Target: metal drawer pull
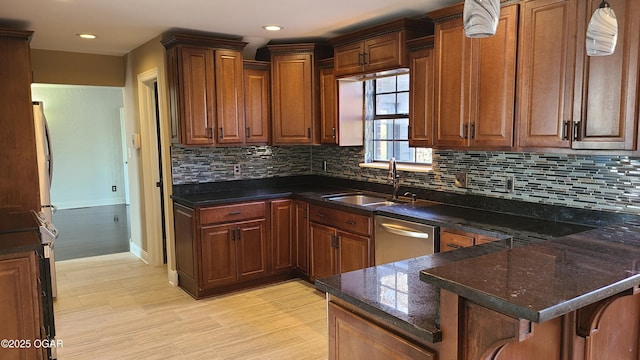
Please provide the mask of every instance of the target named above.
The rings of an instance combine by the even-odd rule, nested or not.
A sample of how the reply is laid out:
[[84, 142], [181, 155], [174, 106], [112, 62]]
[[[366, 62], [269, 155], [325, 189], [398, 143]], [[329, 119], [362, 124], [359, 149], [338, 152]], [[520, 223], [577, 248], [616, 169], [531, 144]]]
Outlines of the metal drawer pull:
[[411, 237], [416, 238], [428, 239], [430, 234], [422, 232], [414, 231], [412, 229], [392, 224], [383, 223], [379, 225], [387, 231], [394, 234], [398, 235]]
[[356, 221], [352, 220], [349, 220], [345, 222], [346, 224], [351, 225], [356, 225]]
[[446, 246], [451, 248], [458, 249], [462, 248], [462, 246], [450, 243], [447, 243]]
[[227, 214], [231, 216], [233, 215], [237, 215], [241, 214], [241, 211], [236, 211], [232, 212], [230, 212]]

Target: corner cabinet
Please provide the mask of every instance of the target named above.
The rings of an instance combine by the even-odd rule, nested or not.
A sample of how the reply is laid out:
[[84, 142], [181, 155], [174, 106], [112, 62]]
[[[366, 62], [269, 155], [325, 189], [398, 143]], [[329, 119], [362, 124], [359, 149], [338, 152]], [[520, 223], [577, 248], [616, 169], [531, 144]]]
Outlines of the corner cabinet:
[[448, 228], [440, 228], [439, 243], [440, 252], [445, 252], [471, 246], [483, 244], [485, 243], [500, 240], [496, 238], [484, 235]]
[[267, 62], [245, 60], [243, 76], [244, 80], [244, 102], [245, 124], [245, 144], [265, 144], [269, 143], [270, 135], [271, 118], [270, 95], [270, 64]]
[[173, 142], [178, 142], [184, 145], [223, 145], [243, 143], [245, 138], [243, 92], [243, 72], [242, 49], [246, 46], [245, 42], [188, 35], [173, 34], [162, 41], [166, 51]]
[[373, 219], [369, 216], [313, 205], [309, 205], [309, 237], [311, 264], [310, 276], [312, 279], [329, 276], [368, 267], [373, 265], [372, 228]]
[[407, 42], [409, 49], [410, 86], [409, 101], [409, 145], [414, 147], [418, 146], [427, 147], [433, 146], [434, 98], [434, 36], [430, 36], [412, 40]]
[[467, 38], [464, 33], [462, 14], [463, 6], [459, 5], [427, 14], [435, 23], [435, 123], [434, 146], [440, 148], [512, 149], [514, 140], [517, 32], [519, 4], [501, 7], [499, 23], [496, 34], [490, 38], [476, 39]]
[[404, 18], [361, 30], [328, 40], [334, 47], [334, 64], [336, 77], [342, 77], [395, 69], [408, 66], [408, 54], [405, 42], [409, 39], [433, 34], [433, 25], [430, 21], [409, 19]]
[[324, 45], [309, 43], [303, 44], [267, 45], [271, 57], [272, 125], [272, 139], [273, 145], [287, 145], [320, 144], [320, 98], [318, 61], [331, 56], [331, 48]]

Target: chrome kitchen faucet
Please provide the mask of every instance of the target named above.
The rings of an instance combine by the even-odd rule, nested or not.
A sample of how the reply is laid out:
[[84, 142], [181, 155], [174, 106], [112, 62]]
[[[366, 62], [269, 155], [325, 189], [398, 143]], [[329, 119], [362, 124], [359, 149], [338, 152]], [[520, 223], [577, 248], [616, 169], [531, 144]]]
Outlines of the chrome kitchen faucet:
[[393, 201], [398, 199], [398, 195], [399, 183], [400, 178], [397, 172], [396, 161], [394, 157], [392, 157], [389, 162], [389, 169], [388, 176], [389, 180], [391, 180], [393, 186], [392, 197]]

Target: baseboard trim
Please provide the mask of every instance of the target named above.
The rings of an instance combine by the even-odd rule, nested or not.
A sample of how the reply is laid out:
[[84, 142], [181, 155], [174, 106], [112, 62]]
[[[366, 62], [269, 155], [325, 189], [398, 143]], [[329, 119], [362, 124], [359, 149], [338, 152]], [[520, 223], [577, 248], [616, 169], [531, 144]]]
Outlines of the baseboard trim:
[[172, 286], [177, 287], [178, 285], [178, 272], [175, 270], [168, 270], [168, 280], [169, 282]]
[[130, 243], [130, 252], [135, 256], [140, 259], [147, 264], [149, 264], [149, 256], [147, 252], [145, 251], [139, 246], [130, 240], [129, 245]]

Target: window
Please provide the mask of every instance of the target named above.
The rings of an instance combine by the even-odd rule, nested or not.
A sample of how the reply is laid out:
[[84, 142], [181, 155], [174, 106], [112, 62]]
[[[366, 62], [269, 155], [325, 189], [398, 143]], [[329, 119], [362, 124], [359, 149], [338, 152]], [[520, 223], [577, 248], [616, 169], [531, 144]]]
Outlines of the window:
[[409, 73], [400, 75], [378, 78], [365, 81], [365, 101], [367, 105], [365, 138], [367, 155], [366, 162], [387, 162], [393, 157], [399, 162], [408, 163], [431, 164], [431, 148], [415, 148], [409, 147], [409, 134], [408, 130], [409, 124]]

